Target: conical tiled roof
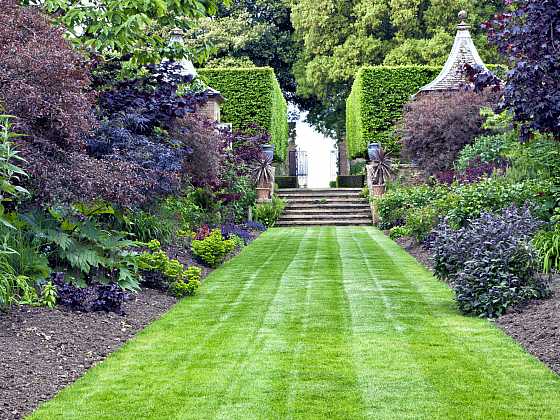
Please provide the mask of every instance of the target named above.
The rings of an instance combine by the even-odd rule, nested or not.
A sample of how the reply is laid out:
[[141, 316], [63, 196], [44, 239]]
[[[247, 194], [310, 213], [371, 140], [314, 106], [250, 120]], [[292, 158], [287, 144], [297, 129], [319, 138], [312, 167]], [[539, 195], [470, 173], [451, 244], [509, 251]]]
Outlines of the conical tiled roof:
[[466, 22], [467, 16], [467, 12], [463, 11], [458, 14], [461, 22], [458, 26], [458, 30], [451, 53], [443, 69], [436, 79], [427, 85], [420, 89], [420, 92], [445, 91], [460, 89], [461, 85], [465, 83], [464, 68], [464, 64], [477, 65], [486, 68], [474, 44], [469, 31], [470, 27]]

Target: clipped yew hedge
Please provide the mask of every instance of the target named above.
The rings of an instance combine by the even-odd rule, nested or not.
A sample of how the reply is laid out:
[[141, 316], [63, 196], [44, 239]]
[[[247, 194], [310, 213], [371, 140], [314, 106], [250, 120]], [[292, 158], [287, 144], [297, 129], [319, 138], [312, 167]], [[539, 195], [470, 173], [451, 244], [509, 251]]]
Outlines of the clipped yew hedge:
[[288, 140], [288, 129], [287, 104], [272, 68], [265, 67], [263, 68], [218, 68], [200, 69], [199, 73], [212, 88], [219, 90], [226, 100], [221, 106], [222, 121], [233, 125], [234, 129], [250, 131], [255, 124], [267, 130], [271, 137], [271, 141], [276, 147], [275, 155], [277, 160], [285, 160], [287, 152]]
[[[418, 66], [367, 66], [360, 69], [355, 79], [351, 93], [347, 100], [346, 128], [347, 134], [347, 145], [349, 154], [352, 158], [361, 157], [366, 154], [368, 144], [374, 142], [381, 143], [385, 149], [398, 153], [400, 146], [393, 132], [395, 122], [401, 118], [404, 106], [419, 89], [434, 80], [440, 73], [442, 67]], [[505, 78], [506, 69], [502, 66], [489, 65], [488, 68], [494, 72], [500, 77]]]
[[364, 67], [358, 72], [350, 95], [347, 100], [347, 142], [349, 154], [352, 158], [363, 156], [366, 152], [368, 143], [375, 142], [381, 143], [385, 149], [395, 152], [400, 149], [392, 132], [395, 121], [401, 118], [403, 107], [419, 89], [433, 80], [441, 72], [441, 67], [411, 66], [394, 67], [380, 66], [374, 67]]

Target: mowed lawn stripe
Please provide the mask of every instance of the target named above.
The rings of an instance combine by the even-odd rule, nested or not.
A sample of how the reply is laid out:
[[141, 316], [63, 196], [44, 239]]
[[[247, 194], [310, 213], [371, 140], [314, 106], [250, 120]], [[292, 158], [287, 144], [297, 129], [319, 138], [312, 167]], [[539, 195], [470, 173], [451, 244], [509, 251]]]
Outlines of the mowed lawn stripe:
[[557, 419], [560, 412], [560, 379], [488, 321], [460, 316], [455, 308], [450, 290], [377, 229], [367, 227], [345, 228], [322, 227], [269, 230], [237, 257], [209, 275], [198, 296], [183, 301], [113, 355], [36, 412], [33, 419], [175, 419], [366, 418], [385, 419], [481, 418]]
[[[408, 398], [404, 400], [418, 418], [512, 418], [557, 419], [560, 407], [560, 379], [534, 358], [521, 349], [519, 345], [492, 325], [489, 321], [460, 315], [454, 306], [450, 289], [437, 280], [396, 244], [376, 229], [367, 229], [368, 238], [359, 237], [359, 243], [364, 244], [378, 268], [385, 295], [389, 298], [399, 321], [406, 326], [404, 333], [407, 343], [402, 348], [403, 352], [411, 351], [424, 376], [429, 398], [437, 389], [437, 397], [431, 401], [435, 403], [424, 412], [418, 405], [421, 398]], [[549, 392], [550, 399], [541, 398]]]
[[398, 302], [391, 296], [395, 292], [403, 300], [413, 302], [417, 300], [416, 293], [403, 285], [399, 276], [384, 277], [383, 260], [374, 242], [370, 244], [367, 229], [359, 228], [349, 230], [340, 227], [337, 231], [344, 276], [344, 284], [350, 309], [353, 334], [353, 356], [355, 363], [359, 368], [359, 378], [364, 398], [367, 402], [367, 414], [369, 418], [420, 418], [420, 413], [425, 412], [437, 414], [439, 405], [438, 394], [427, 381], [408, 343], [405, 332], [411, 323], [423, 322], [421, 318], [414, 311], [406, 312], [406, 318], [399, 320]]

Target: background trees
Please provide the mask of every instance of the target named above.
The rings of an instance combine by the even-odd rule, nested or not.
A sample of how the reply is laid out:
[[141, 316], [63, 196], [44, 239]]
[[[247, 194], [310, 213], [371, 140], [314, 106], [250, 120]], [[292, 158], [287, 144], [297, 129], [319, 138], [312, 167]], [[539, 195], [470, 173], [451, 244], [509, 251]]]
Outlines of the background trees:
[[42, 5], [46, 11], [55, 16], [56, 22], [64, 26], [72, 42], [85, 49], [96, 52], [108, 58], [123, 60], [124, 67], [129, 70], [147, 64], [160, 62], [162, 58], [174, 59], [183, 57], [188, 54], [200, 59], [206, 55], [208, 48], [204, 45], [196, 50], [187, 51], [178, 43], [170, 45], [169, 40], [171, 30], [177, 28], [186, 31], [193, 27], [199, 18], [214, 14], [221, 0], [146, 0], [142, 1], [130, 0], [70, 0], [27, 0], [23, 2]]
[[219, 8], [216, 17], [201, 20], [196, 28], [191, 29], [188, 33], [188, 45], [197, 50], [207, 45], [214, 46], [207, 65], [212, 67], [219, 66], [227, 66], [232, 64], [266, 66], [274, 68], [275, 72], [285, 94], [292, 100], [296, 89], [295, 81], [292, 71], [292, 67], [298, 56], [299, 49], [293, 37], [293, 28], [291, 20], [290, 0], [273, 1], [269, 0], [234, 0], [229, 4], [222, 4]]
[[[316, 97], [332, 112], [345, 109], [342, 101], [347, 97], [354, 75], [363, 64], [375, 65], [384, 64], [390, 65], [419, 64], [443, 65], [451, 47], [457, 22], [457, 13], [463, 9], [470, 11], [469, 21], [472, 25], [476, 42], [487, 62], [497, 62], [497, 56], [491, 48], [486, 48], [487, 42], [480, 25], [504, 7], [501, 1], [429, 0], [425, 1], [415, 0], [354, 0], [350, 1], [332, 0], [301, 0], [294, 3], [292, 10], [292, 20], [295, 30], [295, 37], [302, 45], [300, 56], [294, 67], [294, 73], [298, 86], [298, 94], [305, 98]], [[342, 116], [336, 119], [331, 119], [326, 126], [341, 133], [343, 125]]]

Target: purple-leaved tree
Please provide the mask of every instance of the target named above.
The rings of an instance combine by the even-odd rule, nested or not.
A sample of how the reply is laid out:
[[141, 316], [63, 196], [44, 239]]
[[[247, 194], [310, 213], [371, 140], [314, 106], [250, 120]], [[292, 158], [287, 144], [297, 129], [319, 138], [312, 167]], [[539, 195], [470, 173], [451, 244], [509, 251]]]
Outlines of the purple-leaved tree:
[[497, 15], [486, 24], [490, 41], [497, 46], [499, 51], [508, 58], [512, 66], [504, 92], [502, 106], [513, 109], [515, 116], [515, 120], [521, 123], [523, 136], [526, 138], [530, 130], [552, 133], [556, 139], [560, 139], [560, 0], [505, 0], [509, 7], [509, 12]]

